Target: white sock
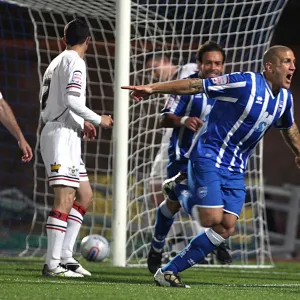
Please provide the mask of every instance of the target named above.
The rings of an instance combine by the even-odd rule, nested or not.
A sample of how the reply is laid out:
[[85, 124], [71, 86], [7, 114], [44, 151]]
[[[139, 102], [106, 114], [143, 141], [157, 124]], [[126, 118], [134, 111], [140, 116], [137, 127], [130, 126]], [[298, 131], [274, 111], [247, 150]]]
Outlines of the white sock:
[[67, 220], [67, 229], [63, 242], [61, 255], [61, 259], [65, 261], [65, 260], [72, 259], [73, 255], [74, 248], [78, 234], [80, 230], [83, 220], [83, 215], [77, 210], [73, 207], [71, 210]]
[[212, 243], [213, 244], [218, 247], [221, 244], [225, 241], [225, 239], [217, 233], [211, 228], [209, 228], [205, 230], [205, 232], [208, 238]]
[[67, 218], [67, 214], [61, 213], [57, 211], [51, 211], [48, 217], [46, 227], [47, 235], [48, 239], [47, 246], [47, 250], [46, 263], [50, 270], [56, 268], [60, 262], [61, 257], [61, 253], [63, 242], [65, 235], [67, 227], [67, 222], [65, 221]]

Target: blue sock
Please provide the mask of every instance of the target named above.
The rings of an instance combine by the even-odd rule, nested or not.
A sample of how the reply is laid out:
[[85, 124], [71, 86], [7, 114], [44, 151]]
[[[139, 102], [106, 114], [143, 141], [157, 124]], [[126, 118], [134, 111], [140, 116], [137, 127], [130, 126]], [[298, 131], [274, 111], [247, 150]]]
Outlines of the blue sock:
[[156, 250], [162, 250], [165, 244], [165, 239], [170, 230], [171, 227], [174, 221], [174, 217], [171, 212], [170, 212], [166, 206], [165, 201], [157, 208], [155, 227], [154, 230], [154, 236], [152, 240], [152, 245], [155, 249]]
[[204, 259], [206, 255], [213, 251], [216, 247], [207, 237], [206, 233], [201, 233], [193, 238], [187, 247], [186, 247], [173, 259], [166, 265], [162, 269], [163, 272], [168, 271], [172, 271], [176, 274], [188, 268]]

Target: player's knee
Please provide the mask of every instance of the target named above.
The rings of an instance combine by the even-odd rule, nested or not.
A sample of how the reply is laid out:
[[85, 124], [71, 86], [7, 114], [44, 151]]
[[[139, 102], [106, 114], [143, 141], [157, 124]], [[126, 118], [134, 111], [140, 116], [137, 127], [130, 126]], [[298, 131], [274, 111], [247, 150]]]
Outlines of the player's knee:
[[206, 227], [212, 227], [217, 225], [221, 223], [223, 218], [223, 213], [217, 209], [198, 208], [199, 220], [201, 226]]
[[219, 226], [216, 228], [214, 228], [215, 231], [225, 239], [229, 238], [234, 232], [235, 231], [235, 227], [225, 228], [227, 227], [219, 227]]
[[226, 214], [225, 212], [222, 222], [222, 226], [223, 226], [225, 231], [226, 231], [226, 238], [230, 237], [234, 232], [235, 230], [237, 218], [235, 215], [231, 214]]
[[206, 217], [202, 220], [201, 218], [200, 221], [201, 226], [205, 227], [209, 227], [209, 228], [214, 226], [220, 224], [221, 221], [217, 218], [216, 218], [213, 216], [208, 216]]
[[84, 195], [84, 201], [88, 206], [93, 200], [93, 192], [92, 190], [88, 190]]
[[93, 200], [93, 193], [92, 189], [83, 189], [85, 190], [81, 190], [80, 193], [77, 193], [76, 198], [76, 202], [80, 203], [80, 204], [86, 208], [88, 208], [91, 203]]
[[178, 212], [180, 210], [181, 206], [179, 202], [180, 201], [174, 201], [167, 199], [166, 200], [166, 205], [167, 207], [170, 211], [171, 212], [174, 214]]

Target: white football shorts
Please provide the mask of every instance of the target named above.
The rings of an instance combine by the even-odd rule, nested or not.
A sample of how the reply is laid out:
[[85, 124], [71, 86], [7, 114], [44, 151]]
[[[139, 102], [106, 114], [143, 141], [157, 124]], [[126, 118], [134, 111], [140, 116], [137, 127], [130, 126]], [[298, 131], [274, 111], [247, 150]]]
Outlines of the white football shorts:
[[161, 145], [161, 146], [155, 158], [151, 169], [150, 178], [150, 184], [154, 185], [158, 184], [162, 184], [162, 180], [163, 182], [167, 177], [167, 166], [169, 162], [168, 150], [169, 146], [170, 140], [173, 130], [172, 128], [167, 128], [162, 138]]
[[80, 184], [80, 181], [89, 181], [85, 165], [81, 158], [81, 139], [80, 132], [71, 128], [67, 128], [65, 124], [58, 122], [48, 122], [43, 129], [41, 133], [40, 143], [41, 153], [47, 173], [50, 186], [55, 185], [63, 185], [78, 188]]

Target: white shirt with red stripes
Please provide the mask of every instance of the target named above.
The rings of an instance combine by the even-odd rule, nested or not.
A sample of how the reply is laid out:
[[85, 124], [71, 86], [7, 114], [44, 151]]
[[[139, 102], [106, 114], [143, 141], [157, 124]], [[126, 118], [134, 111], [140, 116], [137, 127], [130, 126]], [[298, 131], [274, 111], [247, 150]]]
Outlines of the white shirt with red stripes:
[[43, 85], [40, 92], [40, 100], [42, 108], [41, 116], [44, 122], [59, 122], [64, 124], [68, 127], [76, 129], [83, 129], [84, 118], [98, 126], [101, 121], [101, 117], [93, 112], [85, 106], [86, 104], [86, 64], [76, 51], [70, 50], [65, 50], [54, 59], [52, 61], [45, 72], [43, 79]]

